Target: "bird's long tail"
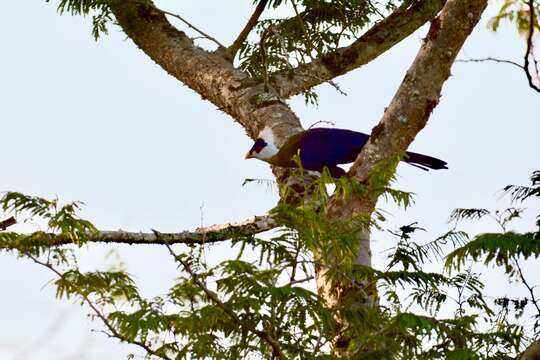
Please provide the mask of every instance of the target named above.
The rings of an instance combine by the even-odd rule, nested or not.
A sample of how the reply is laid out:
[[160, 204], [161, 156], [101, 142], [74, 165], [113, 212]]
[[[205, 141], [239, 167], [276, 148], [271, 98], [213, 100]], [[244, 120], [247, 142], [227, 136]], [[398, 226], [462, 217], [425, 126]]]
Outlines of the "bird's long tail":
[[403, 159], [403, 161], [408, 163], [423, 170], [427, 171], [430, 169], [436, 170], [443, 169], [448, 169], [447, 164], [445, 161], [429, 156], [412, 152], [406, 152], [406, 156]]

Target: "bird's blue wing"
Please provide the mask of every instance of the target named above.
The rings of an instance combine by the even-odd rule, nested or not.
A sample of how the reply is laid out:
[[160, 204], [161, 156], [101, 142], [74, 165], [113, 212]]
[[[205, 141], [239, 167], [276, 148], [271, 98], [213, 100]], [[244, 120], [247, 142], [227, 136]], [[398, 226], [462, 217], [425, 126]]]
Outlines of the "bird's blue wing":
[[303, 134], [300, 145], [300, 159], [304, 168], [312, 170], [320, 171], [324, 166], [333, 167], [338, 164], [343, 164], [353, 162], [370, 136], [363, 133], [343, 129], [323, 128], [314, 128], [308, 130]]

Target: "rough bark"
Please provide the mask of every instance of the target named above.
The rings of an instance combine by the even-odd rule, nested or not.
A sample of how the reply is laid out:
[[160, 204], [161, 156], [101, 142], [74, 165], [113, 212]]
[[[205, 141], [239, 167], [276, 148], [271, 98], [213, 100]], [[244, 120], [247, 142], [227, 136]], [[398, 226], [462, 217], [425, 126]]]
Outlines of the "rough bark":
[[322, 55], [311, 62], [300, 66], [284, 74], [275, 76], [274, 84], [281, 97], [287, 98], [298, 94], [324, 82], [328, 81], [368, 63], [379, 56], [410, 35], [427, 22], [434, 18], [444, 5], [446, 0], [415, 0], [407, 1], [390, 15], [375, 25], [349, 46], [340, 48], [333, 53]]

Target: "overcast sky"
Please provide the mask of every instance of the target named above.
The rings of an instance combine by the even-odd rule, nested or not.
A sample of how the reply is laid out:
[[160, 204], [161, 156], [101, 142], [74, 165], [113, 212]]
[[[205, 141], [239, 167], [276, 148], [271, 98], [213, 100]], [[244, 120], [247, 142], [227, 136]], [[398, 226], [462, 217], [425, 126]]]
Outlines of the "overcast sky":
[[[0, 61], [0, 191], [14, 190], [46, 197], [58, 196], [62, 201], [80, 200], [86, 204], [82, 215], [101, 229], [178, 231], [216, 223], [236, 221], [263, 214], [277, 203], [277, 194], [261, 185], [240, 186], [245, 178], [272, 178], [266, 163], [242, 158], [252, 143], [238, 124], [159, 68], [114, 26], [110, 35], [96, 43], [90, 35], [89, 18], [56, 15], [56, 2], [19, 0], [4, 3], [0, 15], [1, 52]], [[502, 208], [509, 204], [496, 193], [508, 183], [526, 183], [532, 170], [540, 168], [540, 96], [527, 87], [525, 75], [514, 67], [498, 64], [457, 64], [452, 68], [452, 76], [443, 88], [443, 95], [428, 124], [410, 148], [448, 161], [450, 170], [426, 173], [408, 165], [400, 165], [397, 187], [416, 193], [416, 205], [406, 212], [385, 204], [379, 204], [389, 212], [389, 229], [418, 220], [427, 229], [426, 239], [446, 232], [449, 212], [456, 207]], [[89, 329], [100, 329], [86, 320], [86, 309], [54, 298], [50, 274], [26, 260], [4, 253], [0, 255], [0, 360], [120, 359], [130, 350]], [[301, 97], [289, 102], [306, 127], [319, 120], [334, 122], [337, 127], [369, 132], [380, 119], [420, 45], [425, 28], [372, 63], [336, 80], [348, 95], [344, 97], [327, 85], [319, 86], [320, 106], [306, 107]], [[158, 1], [159, 6], [181, 14], [224, 43], [230, 43], [248, 18], [251, 2], [199, 1], [169, 1]], [[151, 296], [163, 293], [176, 273], [165, 249], [158, 247], [116, 246], [117, 252], [139, 283], [144, 294]], [[485, 19], [465, 45], [460, 58], [493, 56], [521, 61], [524, 43], [510, 27], [495, 36], [486, 30]], [[92, 245], [80, 251], [83, 269], [103, 268], [116, 260], [105, 257], [112, 247]], [[374, 264], [383, 264], [381, 251], [394, 244], [386, 233], [374, 233]], [[531, 230], [536, 207], [529, 206], [529, 216], [516, 224], [516, 230]], [[496, 230], [488, 221], [468, 226], [473, 231]], [[12, 227], [18, 231], [29, 231], [30, 223]], [[225, 247], [221, 255], [232, 253]]]

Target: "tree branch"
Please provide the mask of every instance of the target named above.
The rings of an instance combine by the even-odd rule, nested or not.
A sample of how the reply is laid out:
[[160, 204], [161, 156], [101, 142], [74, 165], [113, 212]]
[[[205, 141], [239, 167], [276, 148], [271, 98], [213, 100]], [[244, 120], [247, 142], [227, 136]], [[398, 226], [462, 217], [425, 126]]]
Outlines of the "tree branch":
[[238, 51], [250, 33], [257, 23], [259, 18], [263, 12], [269, 0], [260, 0], [254, 12], [248, 21], [243, 29], [233, 43], [227, 50], [228, 56], [231, 61], [233, 61]]
[[[163, 10], [154, 5], [153, 4], [153, 8], [158, 11], [164, 14], [178, 19], [192, 29], [200, 34], [202, 38], [205, 38], [213, 42], [218, 45], [218, 47], [224, 48], [226, 47], [213, 37], [204, 32], [189, 22], [179, 15], [168, 11]], [[136, 0], [131, 0], [134, 1], [138, 1]]]
[[534, 0], [528, 0], [527, 4], [529, 8], [529, 30], [527, 40], [527, 45], [526, 52], [524, 56], [524, 68], [529, 85], [533, 89], [538, 92], [540, 92], [540, 87], [534, 84], [532, 76], [530, 72], [529, 65], [529, 56], [532, 56], [532, 41], [534, 33], [535, 23], [535, 17]]
[[463, 59], [459, 59], [454, 62], [459, 63], [469, 63], [490, 62], [494, 62], [498, 63], [509, 64], [519, 68], [519, 69], [524, 70], [524, 69], [523, 65], [513, 61], [504, 59], [500, 59], [491, 57], [488, 57], [484, 58], [477, 58]]
[[9, 227], [17, 223], [17, 222], [13, 216], [5, 220], [1, 221], [0, 222], [0, 231], [6, 230]]
[[323, 55], [318, 57], [310, 63], [300, 65], [295, 69], [275, 76], [275, 86], [281, 97], [286, 98], [296, 95], [315, 86], [339, 76], [368, 63], [410, 35], [428, 21], [434, 18], [443, 6], [447, 0], [415, 0], [407, 2], [386, 18], [375, 25], [349, 46], [340, 48], [333, 53]]
[[[270, 230], [278, 226], [271, 216], [259, 216], [243, 222], [215, 225], [196, 229], [195, 231], [185, 231], [178, 233], [150, 233], [115, 231], [100, 231], [95, 234], [90, 235], [88, 242], [105, 243], [112, 243], [136, 245], [140, 245], [157, 244], [161, 245], [168, 244], [176, 244], [199, 245], [221, 242], [234, 238], [252, 236], [256, 234]], [[75, 241], [71, 238], [53, 234], [54, 241], [49, 246], [57, 246], [71, 244]]]

